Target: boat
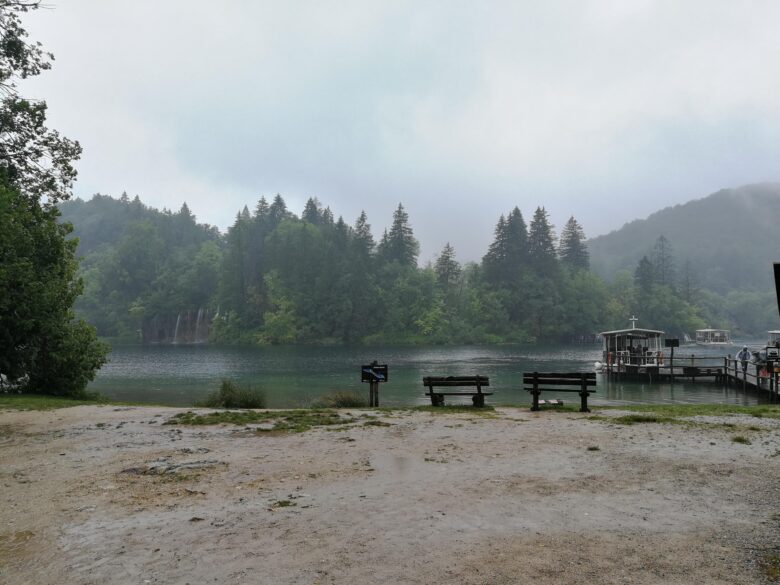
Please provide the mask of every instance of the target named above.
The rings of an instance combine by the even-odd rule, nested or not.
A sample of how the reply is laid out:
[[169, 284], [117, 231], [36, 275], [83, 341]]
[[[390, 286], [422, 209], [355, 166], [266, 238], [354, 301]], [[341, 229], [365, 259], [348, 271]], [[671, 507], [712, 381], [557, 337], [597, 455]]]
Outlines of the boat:
[[631, 321], [631, 328], [603, 332], [599, 333], [603, 340], [603, 361], [599, 366], [604, 367], [608, 370], [615, 366], [619, 368], [627, 366], [632, 367], [660, 365], [663, 359], [664, 331], [640, 328], [636, 327], [637, 318], [632, 316]]
[[729, 330], [721, 329], [702, 329], [700, 330], [696, 330], [695, 341], [696, 345], [709, 346], [727, 346], [732, 345], [732, 343]]

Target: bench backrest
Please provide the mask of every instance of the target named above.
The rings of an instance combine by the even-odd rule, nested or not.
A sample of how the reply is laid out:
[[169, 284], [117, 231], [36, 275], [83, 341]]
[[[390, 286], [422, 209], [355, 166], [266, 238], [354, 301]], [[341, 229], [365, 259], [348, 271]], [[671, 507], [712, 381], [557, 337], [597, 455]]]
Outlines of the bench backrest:
[[566, 373], [534, 372], [532, 373], [523, 373], [523, 384], [542, 386], [596, 386], [596, 372], [570, 372]]
[[489, 386], [489, 378], [485, 376], [458, 376], [436, 377], [429, 376], [427, 377], [423, 377], [423, 385], [428, 387], [435, 386]]

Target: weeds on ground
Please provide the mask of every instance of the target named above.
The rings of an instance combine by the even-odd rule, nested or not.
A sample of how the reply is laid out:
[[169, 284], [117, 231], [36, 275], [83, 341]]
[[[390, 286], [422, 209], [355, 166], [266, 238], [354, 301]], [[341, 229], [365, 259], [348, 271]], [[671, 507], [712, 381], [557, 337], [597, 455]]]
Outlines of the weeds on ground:
[[742, 444], [751, 445], [752, 443], [750, 439], [744, 436], [741, 435], [737, 435], [732, 437], [732, 442]]
[[265, 408], [266, 404], [265, 395], [260, 391], [247, 386], [243, 386], [232, 380], [226, 379], [221, 381], [219, 389], [209, 394], [204, 400], [197, 404], [197, 406], [216, 408]]
[[663, 417], [675, 418], [699, 416], [714, 416], [747, 415], [759, 418], [767, 418], [780, 419], [780, 404], [745, 406], [722, 404], [660, 404], [658, 405], [639, 405], [596, 407], [605, 410], [613, 409], [629, 410], [633, 412], [651, 414]]
[[316, 426], [344, 425], [356, 422], [360, 419], [350, 416], [342, 416], [337, 412], [326, 409], [307, 409], [305, 410], [270, 411], [255, 411], [251, 410], [237, 411], [222, 411], [199, 414], [191, 411], [176, 414], [164, 423], [171, 425], [207, 425], [230, 424], [240, 425], [255, 424], [266, 424], [267, 426], [254, 429], [260, 432], [280, 431], [289, 432], [304, 432]]
[[312, 406], [316, 408], [362, 408], [368, 406], [367, 402], [363, 396], [358, 392], [346, 391], [334, 391], [319, 397], [312, 402]]
[[776, 582], [780, 582], [780, 554], [771, 554], [765, 556], [760, 562], [761, 567], [770, 581]]

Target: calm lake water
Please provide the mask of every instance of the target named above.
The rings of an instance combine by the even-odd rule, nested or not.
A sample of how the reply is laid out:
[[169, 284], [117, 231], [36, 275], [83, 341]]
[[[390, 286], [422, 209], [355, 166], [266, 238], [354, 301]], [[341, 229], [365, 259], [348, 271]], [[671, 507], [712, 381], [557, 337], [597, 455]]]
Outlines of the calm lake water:
[[[424, 375], [488, 375], [494, 395], [487, 402], [502, 405], [530, 404], [528, 393], [521, 390], [521, 373], [532, 371], [592, 371], [594, 362], [602, 358], [599, 345], [567, 346], [481, 346], [416, 348], [226, 347], [180, 346], [117, 346], [112, 350], [109, 363], [104, 366], [90, 387], [112, 399], [182, 406], [190, 406], [218, 387], [221, 379], [230, 378], [263, 390], [270, 408], [306, 407], [313, 398], [334, 390], [360, 391], [368, 396], [368, 384], [360, 384], [360, 365], [376, 361], [389, 364], [389, 381], [380, 386], [380, 406], [408, 406], [428, 403], [421, 380]], [[596, 395], [591, 397], [592, 404], [629, 404], [661, 402], [755, 404], [769, 401], [768, 395], [742, 391], [703, 381], [654, 384], [610, 382], [600, 375]], [[728, 350], [684, 347], [675, 355], [721, 355], [738, 352], [739, 345]], [[559, 397], [569, 403], [577, 403], [578, 395], [562, 393]], [[760, 345], [761, 341], [751, 340], [752, 345]]]

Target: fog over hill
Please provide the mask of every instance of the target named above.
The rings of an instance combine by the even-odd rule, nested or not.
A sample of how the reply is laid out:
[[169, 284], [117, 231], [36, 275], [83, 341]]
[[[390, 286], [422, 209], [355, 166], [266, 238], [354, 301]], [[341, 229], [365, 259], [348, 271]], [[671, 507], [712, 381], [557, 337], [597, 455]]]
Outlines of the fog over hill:
[[772, 263], [780, 260], [780, 183], [767, 183], [722, 190], [703, 198], [660, 210], [644, 219], [638, 219], [625, 225], [620, 229], [588, 241], [592, 269], [606, 279], [612, 279], [619, 270], [629, 270], [632, 274], [643, 255], [651, 256], [655, 242], [662, 235], [669, 241], [678, 276], [682, 275], [687, 261], [698, 286], [723, 294], [736, 290], [767, 292], [774, 290], [772, 278]]

